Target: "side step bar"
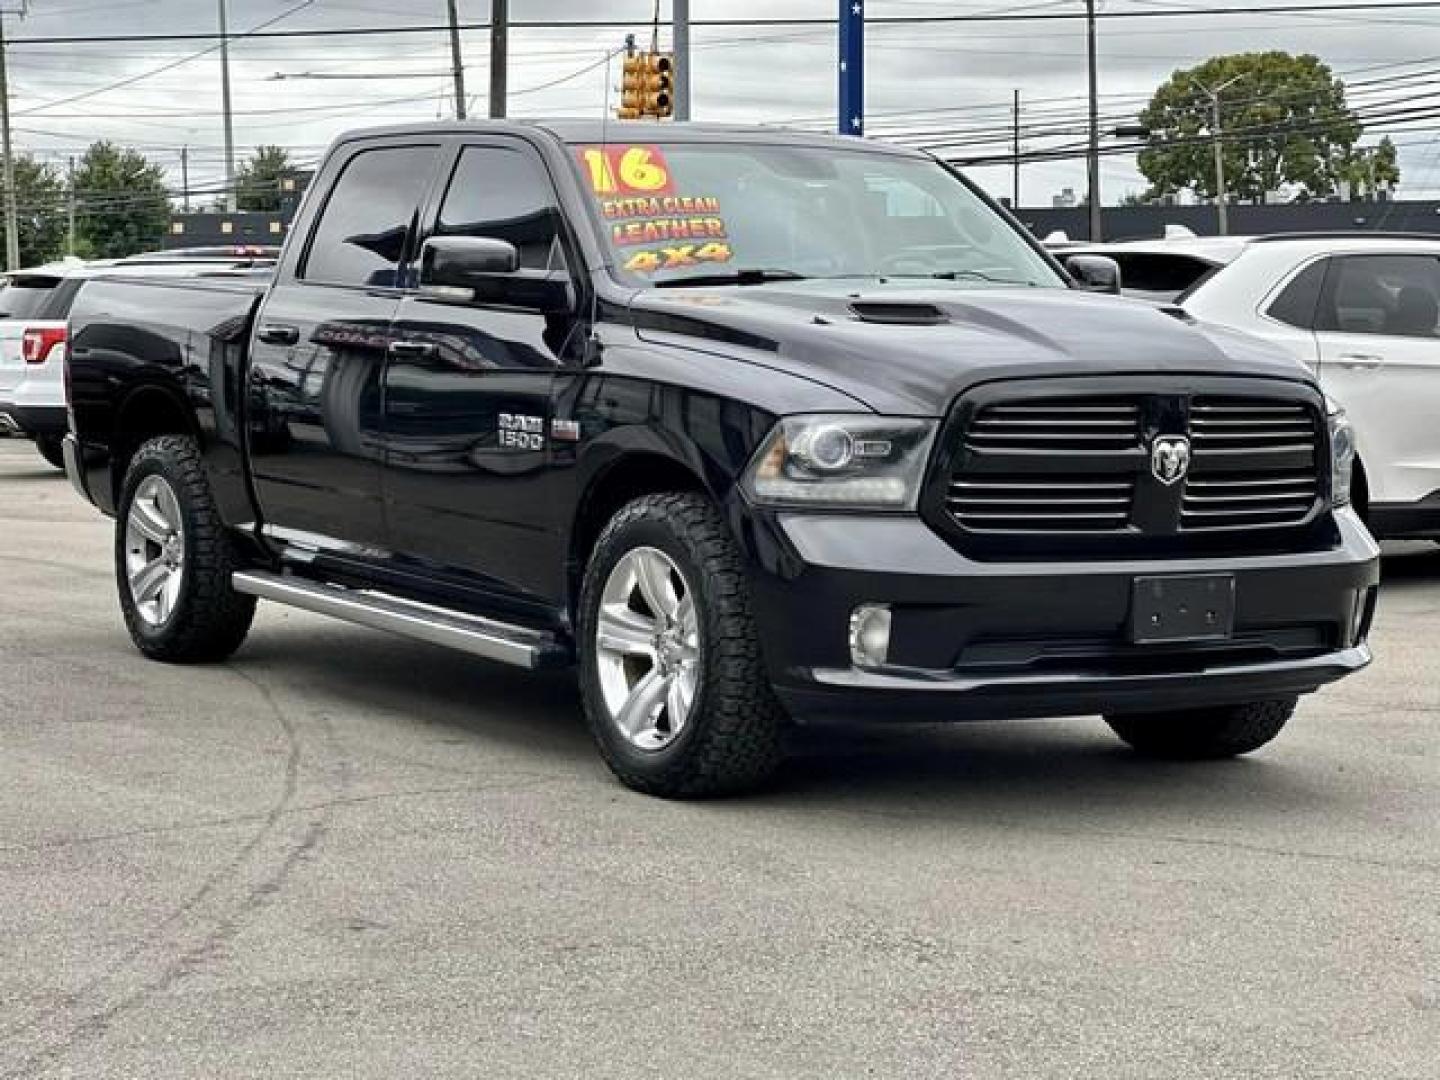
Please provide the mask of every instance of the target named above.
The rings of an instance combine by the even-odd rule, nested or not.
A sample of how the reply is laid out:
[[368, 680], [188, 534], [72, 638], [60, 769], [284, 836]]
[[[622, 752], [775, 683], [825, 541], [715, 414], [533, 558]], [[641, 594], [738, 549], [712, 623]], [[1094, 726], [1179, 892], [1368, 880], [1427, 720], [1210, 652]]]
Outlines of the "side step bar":
[[480, 657], [530, 669], [563, 666], [571, 662], [570, 649], [554, 637], [538, 631], [377, 592], [354, 590], [292, 576], [258, 571], [235, 572], [231, 582], [236, 591], [356, 624], [464, 651]]

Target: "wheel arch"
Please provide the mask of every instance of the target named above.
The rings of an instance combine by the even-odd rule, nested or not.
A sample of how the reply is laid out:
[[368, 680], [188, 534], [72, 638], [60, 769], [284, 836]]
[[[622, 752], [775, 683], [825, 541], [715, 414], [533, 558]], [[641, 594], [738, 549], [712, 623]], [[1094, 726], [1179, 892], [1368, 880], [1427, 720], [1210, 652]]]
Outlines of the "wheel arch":
[[649, 440], [642, 440], [637, 444], [611, 444], [604, 453], [595, 455], [584, 472], [569, 534], [568, 565], [568, 597], [571, 611], [575, 612], [586, 563], [604, 527], [619, 509], [636, 498], [667, 491], [687, 491], [702, 494], [719, 508], [731, 483], [715, 483], [713, 466], [708, 469], [697, 449], [688, 454]]
[[111, 482], [113, 505], [118, 508], [120, 489], [130, 462], [137, 450], [150, 439], [167, 435], [189, 436], [200, 442], [200, 429], [193, 411], [177, 391], [158, 382], [146, 381], [129, 389], [119, 404], [111, 439]]

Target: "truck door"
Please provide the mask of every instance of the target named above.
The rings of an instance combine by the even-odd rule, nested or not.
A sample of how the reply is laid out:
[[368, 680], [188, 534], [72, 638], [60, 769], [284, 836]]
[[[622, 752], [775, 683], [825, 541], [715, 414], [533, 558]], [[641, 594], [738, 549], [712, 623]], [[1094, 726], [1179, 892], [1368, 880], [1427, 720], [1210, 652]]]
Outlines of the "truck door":
[[1334, 257], [1322, 299], [1317, 329], [1321, 359], [1320, 377], [1324, 390], [1345, 407], [1355, 427], [1358, 449], [1369, 481], [1371, 504], [1413, 503], [1440, 489], [1440, 427], [1435, 420], [1435, 401], [1440, 398], [1440, 257], [1418, 254], [1389, 254]]
[[[580, 324], [574, 315], [550, 315], [421, 289], [401, 300], [384, 377], [385, 468], [383, 485], [390, 546], [399, 554], [415, 558], [497, 600], [554, 602], [563, 591], [562, 500], [551, 488], [555, 482], [551, 401], [559, 371], [581, 344]], [[457, 146], [434, 216], [432, 235], [486, 237], [507, 241], [517, 247], [523, 269], [553, 269], [572, 266], [551, 181], [539, 156], [523, 142], [498, 139]]]
[[259, 313], [252, 345], [247, 407], [248, 444], [258, 499], [268, 532], [320, 549], [383, 544], [384, 531], [380, 492], [382, 371], [392, 322], [400, 301], [401, 272], [419, 210], [439, 155], [439, 145], [368, 145], [332, 160], [320, 182], [332, 186], [298, 263], [283, 268]]

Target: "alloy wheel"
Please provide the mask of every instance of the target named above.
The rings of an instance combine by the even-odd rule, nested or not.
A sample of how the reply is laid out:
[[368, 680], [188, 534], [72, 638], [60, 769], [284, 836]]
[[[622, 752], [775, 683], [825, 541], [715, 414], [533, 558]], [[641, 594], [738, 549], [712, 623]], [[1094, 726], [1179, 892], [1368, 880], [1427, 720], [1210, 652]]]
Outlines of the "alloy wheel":
[[162, 626], [170, 619], [178, 601], [185, 572], [183, 519], [177, 497], [165, 478], [151, 474], [139, 484], [132, 499], [126, 521], [125, 544], [125, 576], [136, 611], [145, 624], [155, 627]]
[[653, 751], [667, 748], [681, 734], [695, 704], [701, 670], [702, 651], [693, 591], [673, 559], [657, 548], [639, 546], [620, 558], [607, 577], [600, 601], [594, 641], [601, 694], [611, 721], [626, 740], [639, 749]]

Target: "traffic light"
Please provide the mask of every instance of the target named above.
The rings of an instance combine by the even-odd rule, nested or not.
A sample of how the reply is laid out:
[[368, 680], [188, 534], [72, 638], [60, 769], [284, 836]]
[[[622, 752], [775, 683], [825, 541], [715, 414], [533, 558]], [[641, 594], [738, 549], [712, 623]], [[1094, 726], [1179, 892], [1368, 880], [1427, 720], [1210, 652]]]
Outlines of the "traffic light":
[[661, 119], [670, 117], [673, 113], [673, 77], [674, 63], [672, 54], [655, 52], [639, 52], [626, 55], [623, 62], [620, 105], [616, 115], [621, 120], [649, 117]]

